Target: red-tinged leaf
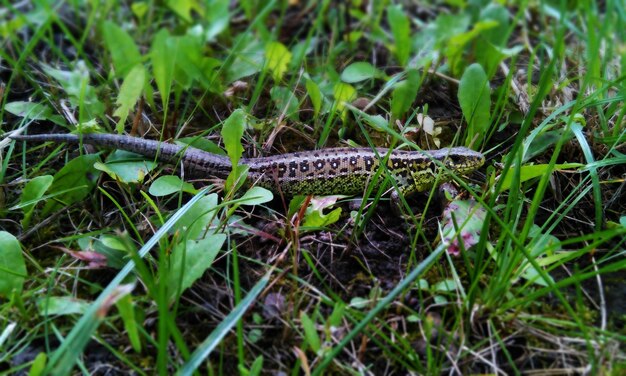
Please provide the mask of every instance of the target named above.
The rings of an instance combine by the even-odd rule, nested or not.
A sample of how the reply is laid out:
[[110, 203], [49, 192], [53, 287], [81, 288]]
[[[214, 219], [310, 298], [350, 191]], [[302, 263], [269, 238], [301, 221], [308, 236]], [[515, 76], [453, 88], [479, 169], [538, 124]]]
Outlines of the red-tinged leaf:
[[106, 298], [98, 309], [96, 315], [99, 319], [103, 319], [107, 314], [110, 308], [115, 304], [122, 298], [127, 295], [131, 293], [135, 286], [134, 284], [124, 284], [116, 287]]
[[455, 200], [450, 202], [444, 211], [441, 226], [442, 240], [448, 249], [448, 253], [455, 256], [459, 255], [462, 250], [466, 250], [477, 244], [486, 214], [486, 210], [474, 200]]
[[87, 263], [89, 268], [97, 269], [107, 267], [107, 259], [105, 255], [92, 251], [74, 251], [66, 249], [61, 249], [76, 259]]

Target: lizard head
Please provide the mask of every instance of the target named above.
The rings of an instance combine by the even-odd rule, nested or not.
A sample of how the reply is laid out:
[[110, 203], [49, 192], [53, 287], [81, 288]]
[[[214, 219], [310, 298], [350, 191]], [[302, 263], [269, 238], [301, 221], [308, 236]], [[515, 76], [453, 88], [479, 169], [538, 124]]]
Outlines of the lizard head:
[[[433, 151], [429, 151], [423, 162], [415, 165], [411, 172], [413, 180], [413, 186], [407, 189], [413, 191], [424, 191], [430, 189], [437, 180], [440, 183], [446, 182], [452, 180], [452, 175], [463, 175], [471, 173], [481, 167], [485, 161], [485, 157], [480, 153], [464, 147], [454, 147]], [[442, 164], [446, 168], [441, 168]]]

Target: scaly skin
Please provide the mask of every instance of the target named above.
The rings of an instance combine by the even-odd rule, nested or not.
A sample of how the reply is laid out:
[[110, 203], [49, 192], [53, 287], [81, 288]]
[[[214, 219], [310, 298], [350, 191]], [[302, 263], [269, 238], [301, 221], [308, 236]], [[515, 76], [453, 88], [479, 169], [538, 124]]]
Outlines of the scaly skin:
[[[275, 156], [255, 158], [242, 158], [239, 163], [249, 166], [248, 178], [256, 184], [287, 195], [320, 195], [343, 194], [347, 195], [362, 194], [369, 183], [385, 161], [390, 175], [394, 178], [401, 194], [406, 195], [431, 188], [435, 182], [442, 183], [451, 180], [451, 174], [467, 174], [482, 166], [485, 159], [481, 153], [462, 147], [456, 147], [430, 151], [408, 151], [362, 148], [335, 148], [284, 154]], [[25, 136], [11, 136], [12, 139], [30, 142], [46, 142], [46, 141], [89, 144], [107, 148], [114, 148], [133, 152], [165, 162], [174, 163], [180, 162], [185, 170], [195, 176], [214, 176], [225, 179], [232, 168], [229, 158], [190, 147], [186, 147], [128, 136], [105, 134], [87, 134], [80, 136], [69, 134], [42, 134]], [[441, 162], [447, 169], [442, 169], [434, 160]], [[384, 182], [384, 175], [382, 175], [378, 182]]]

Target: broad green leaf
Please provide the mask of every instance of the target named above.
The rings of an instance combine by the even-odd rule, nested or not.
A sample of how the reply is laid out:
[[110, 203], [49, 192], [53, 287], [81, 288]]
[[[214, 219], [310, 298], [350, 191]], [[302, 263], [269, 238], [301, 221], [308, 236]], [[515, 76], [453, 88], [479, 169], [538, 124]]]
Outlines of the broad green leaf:
[[454, 279], [447, 279], [433, 285], [432, 287], [433, 291], [448, 292], [457, 290], [457, 285]]
[[305, 220], [302, 225], [304, 227], [319, 228], [328, 226], [338, 221], [340, 218], [342, 211], [340, 207], [333, 210], [327, 214], [324, 214], [320, 211], [314, 211], [309, 214], [307, 214]]
[[375, 78], [381, 75], [381, 72], [373, 66], [368, 62], [357, 62], [351, 64], [345, 68], [341, 74], [341, 79], [345, 82], [350, 83], [354, 83], [366, 80]]
[[96, 118], [104, 114], [104, 105], [98, 98], [94, 87], [89, 85], [90, 78], [88, 69], [86, 65], [83, 61], [78, 61], [75, 65], [73, 70], [67, 71], [56, 69], [42, 63], [43, 70], [49, 75], [59, 82], [67, 94], [73, 108], [80, 108], [82, 112], [80, 119], [82, 121]]
[[244, 150], [241, 141], [245, 128], [245, 112], [241, 109], [237, 109], [225, 120], [221, 133], [227, 154], [230, 158], [233, 165], [237, 164]]
[[217, 206], [217, 194], [211, 194], [200, 199], [187, 211], [186, 215], [179, 220], [173, 227], [171, 231], [173, 233], [178, 232], [184, 235], [187, 240], [196, 240], [205, 233], [205, 229], [209, 224], [211, 219], [215, 217], [215, 210]]
[[[527, 162], [536, 156], [541, 154], [554, 145], [562, 138], [567, 141], [574, 137], [573, 132], [560, 128], [559, 129], [540, 132], [538, 132], [534, 135], [530, 134], [524, 142], [524, 152], [522, 160], [522, 163]], [[536, 132], [534, 131], [530, 133]]]
[[148, 3], [143, 1], [134, 1], [131, 6], [131, 10], [135, 16], [139, 19], [143, 18], [147, 13], [150, 9], [150, 7]]
[[242, 200], [241, 205], [247, 205], [251, 206], [253, 205], [257, 205], [271, 201], [273, 198], [272, 192], [262, 187], [254, 186], [247, 191], [241, 198], [240, 200]]
[[123, 29], [115, 23], [110, 21], [105, 21], [102, 25], [102, 32], [105, 44], [111, 56], [113, 65], [115, 70], [116, 77], [126, 77], [134, 66], [141, 65], [142, 61], [141, 55], [132, 37]]
[[85, 312], [89, 306], [90, 303], [86, 300], [78, 299], [72, 296], [64, 296], [56, 297], [43, 298], [37, 301], [37, 307], [40, 315], [45, 317], [50, 316], [57, 316], [75, 314], [81, 314]]
[[393, 52], [400, 66], [406, 66], [411, 52], [410, 32], [410, 25], [408, 17], [404, 12], [401, 5], [391, 5], [387, 7], [387, 20], [391, 29], [394, 40], [394, 45]]
[[336, 102], [335, 106], [336, 106], [337, 111], [341, 112], [344, 110], [346, 103], [350, 103], [356, 96], [357, 93], [353, 86], [346, 83], [339, 82], [334, 85], [333, 90], [333, 94]]
[[29, 371], [28, 376], [39, 376], [43, 374], [47, 360], [47, 354], [44, 352], [40, 352], [35, 358]]
[[307, 93], [310, 99], [313, 106], [314, 112], [314, 117], [317, 117], [319, 115], [322, 104], [323, 96], [321, 91], [319, 87], [315, 82], [310, 79], [306, 79], [306, 87]]
[[226, 155], [226, 152], [213, 142], [205, 138], [201, 137], [184, 137], [176, 139], [176, 144], [184, 147], [188, 145], [201, 150], [220, 155]]
[[315, 323], [303, 310], [300, 316], [302, 327], [304, 331], [306, 343], [308, 344], [312, 351], [316, 353], [320, 350], [321, 346], [321, 340], [317, 331]]
[[54, 176], [54, 180], [47, 192], [49, 194], [55, 194], [64, 191], [68, 191], [63, 193], [56, 195], [53, 200], [48, 200], [43, 210], [43, 216], [62, 207], [68, 206], [82, 200], [89, 195], [101, 173], [94, 168], [94, 164], [100, 161], [99, 155], [93, 154], [80, 156], [70, 161], [58, 172]]
[[275, 86], [270, 89], [270, 93], [271, 97], [275, 104], [280, 114], [285, 114], [289, 118], [294, 121], [299, 121], [298, 111], [299, 107], [299, 102], [295, 95], [294, 95], [292, 91], [285, 87], [279, 86]]
[[476, 145], [481, 145], [489, 128], [490, 122], [490, 110], [491, 102], [489, 82], [483, 68], [478, 64], [472, 64], [467, 68], [462, 77], [459, 85], [458, 94], [459, 101], [464, 116], [468, 124], [467, 135], [465, 143], [467, 145], [474, 141]]
[[227, 29], [230, 21], [230, 14], [229, 10], [230, 0], [206, 0], [205, 4], [207, 8], [206, 15], [206, 19], [209, 23], [205, 32], [205, 40], [210, 42], [214, 41], [215, 37]]
[[6, 111], [16, 116], [22, 117], [27, 120], [49, 120], [60, 125], [65, 125], [65, 122], [62, 116], [53, 113], [52, 108], [44, 104], [32, 102], [18, 101], [6, 103], [4, 108]]
[[374, 129], [379, 132], [383, 132], [389, 129], [389, 120], [381, 115], [370, 115], [366, 113], [361, 113], [364, 122], [370, 126]]
[[239, 190], [243, 186], [247, 179], [248, 174], [249, 166], [245, 165], [237, 165], [229, 174], [226, 180], [225, 185], [225, 190], [228, 192], [234, 192]]
[[435, 35], [436, 42], [435, 46], [438, 48], [442, 48], [446, 46], [448, 41], [455, 36], [465, 32], [471, 24], [471, 20], [469, 15], [464, 13], [454, 14], [441, 13], [437, 17], [434, 22], [427, 26], [427, 30]]
[[448, 63], [454, 76], [458, 76], [466, 64], [463, 59], [463, 55], [468, 44], [479, 36], [483, 32], [497, 26], [499, 24], [495, 21], [488, 20], [486, 21], [480, 21], [474, 24], [472, 30], [453, 36], [449, 41], [445, 52], [448, 59]]
[[334, 306], [333, 311], [326, 321], [327, 327], [333, 327], [337, 328], [341, 326], [345, 317], [346, 304], [341, 301], [337, 301]]
[[[36, 200], [40, 199], [48, 189], [54, 180], [53, 176], [49, 175], [44, 175], [33, 178], [25, 185], [20, 198], [20, 204], [22, 204], [22, 210], [24, 214], [24, 218], [21, 222], [24, 228], [28, 228], [33, 211], [36, 204]], [[26, 204], [31, 201], [33, 203]]]
[[233, 166], [237, 166], [242, 154], [244, 150], [241, 141], [245, 128], [245, 112], [241, 109], [236, 109], [226, 120], [222, 128], [221, 134], [224, 142], [225, 148]]
[[119, 107], [115, 111], [113, 115], [120, 118], [116, 126], [117, 133], [122, 134], [126, 120], [129, 113], [136, 104], [141, 96], [143, 88], [145, 84], [145, 68], [140, 63], [139, 65], [134, 66], [125, 77], [120, 89], [116, 102]]
[[129, 152], [122, 150], [116, 150], [108, 156], [106, 163], [102, 163], [98, 162], [94, 164], [94, 168], [106, 173], [112, 178], [119, 181], [127, 184], [132, 183], [142, 183], [146, 175], [157, 167], [157, 163], [149, 160], [145, 160], [145, 157]]
[[509, 35], [510, 23], [510, 15], [508, 10], [503, 6], [499, 4], [491, 3], [481, 11], [480, 20], [483, 21], [489, 20], [494, 21], [498, 24], [491, 28], [482, 31], [481, 36], [487, 41], [499, 47], [505, 47]]
[[195, 194], [197, 191], [192, 184], [183, 181], [177, 176], [170, 175], [166, 176], [162, 176], [155, 180], [151, 185], [149, 189], [149, 193], [154, 196], [159, 197], [165, 196], [182, 191], [188, 193]]
[[396, 85], [392, 94], [391, 107], [391, 112], [395, 119], [402, 119], [411, 108], [416, 99], [420, 84], [419, 71], [411, 69], [407, 71], [407, 76], [406, 80], [400, 82]]
[[265, 45], [260, 41], [255, 39], [253, 35], [247, 33], [243, 33], [235, 39], [235, 45], [241, 45], [240, 49], [235, 53], [235, 57], [231, 64], [227, 66], [226, 83], [229, 84], [244, 77], [246, 77], [260, 72], [266, 59], [265, 56]]
[[331, 196], [325, 196], [312, 199], [310, 205], [307, 209], [305, 217], [302, 226], [305, 227], [318, 228], [327, 226], [338, 221], [341, 215], [342, 211], [340, 207], [333, 210], [327, 214], [323, 213], [324, 209], [331, 207], [336, 203], [337, 199], [344, 197], [340, 195], [333, 195]]
[[280, 81], [287, 70], [287, 67], [292, 57], [291, 53], [282, 43], [278, 42], [271, 42], [267, 44], [265, 51], [266, 63], [267, 68], [272, 72], [273, 77], [276, 82]]
[[[555, 164], [551, 170], [549, 164], [527, 165], [521, 166], [520, 171], [520, 183], [536, 178], [555, 171], [568, 170], [576, 170], [586, 166], [584, 164], [576, 163], [568, 163], [564, 164]], [[509, 171], [505, 177], [505, 179], [502, 184], [502, 190], [506, 190], [510, 188], [513, 180], [514, 175], [514, 171]]]
[[204, 14], [204, 8], [202, 7], [202, 3], [198, 0], [166, 0], [166, 4], [168, 8], [175, 12], [181, 19], [188, 23], [192, 22], [192, 17], [191, 15], [192, 11], [197, 13], [201, 16], [205, 15]]
[[156, 35], [152, 44], [150, 53], [152, 64], [154, 78], [161, 97], [163, 107], [167, 108], [169, 103], [169, 98], [174, 75], [175, 63], [178, 52], [178, 45], [168, 43], [168, 39], [170, 38], [169, 32], [163, 27]]
[[520, 45], [509, 48], [499, 47], [487, 41], [479, 39], [476, 43], [476, 61], [484, 67], [488, 77], [492, 77], [497, 73], [500, 63], [505, 59], [517, 55], [524, 48]]
[[137, 250], [133, 248], [129, 250], [129, 247], [133, 247], [134, 245], [127, 232], [122, 232], [124, 233], [114, 235], [106, 234], [101, 235], [98, 239], [84, 238], [79, 240], [79, 244], [82, 250], [85, 251], [92, 250], [106, 257], [108, 267], [119, 269], [125, 265], [131, 252], [136, 252]]
[[217, 70], [223, 63], [218, 60], [204, 55], [204, 46], [205, 42], [201, 35], [188, 34], [183, 36], [169, 37], [167, 41], [168, 45], [176, 46], [177, 53], [175, 62], [174, 80], [184, 88], [191, 88], [195, 81], [199, 82], [203, 87], [213, 92], [221, 93], [221, 80], [217, 75]]
[[28, 276], [21, 248], [18, 239], [7, 231], [0, 231], [0, 296], [7, 298], [14, 292], [19, 294], [22, 291], [25, 279]]
[[135, 352], [140, 353], [141, 351], [141, 341], [139, 333], [138, 326], [139, 326], [135, 317], [135, 306], [131, 294], [127, 294], [116, 302], [116, 307], [117, 307], [124, 324], [124, 328], [126, 333]]
[[174, 299], [177, 293], [181, 293], [189, 287], [198, 279], [203, 275], [206, 270], [210, 267], [226, 239], [226, 234], [213, 234], [199, 240], [188, 240], [177, 244], [170, 257], [170, 268], [168, 272], [168, 284], [170, 301]]

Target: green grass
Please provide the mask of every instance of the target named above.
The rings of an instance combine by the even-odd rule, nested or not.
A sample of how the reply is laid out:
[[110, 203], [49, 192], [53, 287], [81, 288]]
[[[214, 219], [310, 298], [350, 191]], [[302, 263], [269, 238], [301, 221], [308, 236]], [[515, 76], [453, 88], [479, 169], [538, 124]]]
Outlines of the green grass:
[[[130, 154], [48, 144], [31, 145], [0, 139], [0, 373], [28, 372], [33, 375], [133, 371], [140, 374], [356, 374], [416, 373], [423, 374], [514, 374], [581, 370], [593, 374], [622, 374], [626, 368], [626, 312], [623, 307], [626, 227], [624, 183], [626, 12], [620, 1], [526, 2], [501, 5], [484, 1], [416, 5], [412, 2], [243, 2], [190, 0], [163, 5], [40, 1], [3, 4], [0, 14], [0, 122], [2, 133], [110, 132], [181, 142], [227, 155], [235, 165], [240, 158], [346, 145], [422, 149], [464, 145], [483, 152], [488, 161], [478, 173], [453, 179], [461, 194], [452, 202], [437, 196], [437, 190], [401, 199], [401, 216], [393, 212], [387, 191], [370, 188], [359, 198], [292, 198], [244, 184], [246, 168], [236, 168], [224, 183], [183, 176], [176, 170]], [[377, 179], [389, 178], [382, 169]]]

